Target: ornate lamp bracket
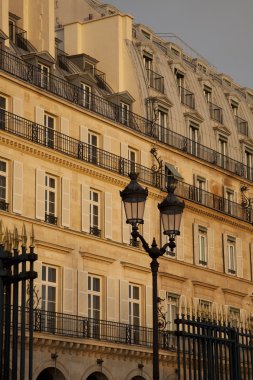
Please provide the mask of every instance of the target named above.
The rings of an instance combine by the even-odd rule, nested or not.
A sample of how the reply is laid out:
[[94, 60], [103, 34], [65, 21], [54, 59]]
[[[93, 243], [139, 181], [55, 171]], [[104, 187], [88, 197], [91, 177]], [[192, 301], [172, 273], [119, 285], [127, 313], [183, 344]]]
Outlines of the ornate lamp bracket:
[[154, 144], [150, 151], [155, 160], [155, 162], [151, 168], [152, 172], [154, 173], [158, 173], [162, 171], [163, 161], [158, 155], [158, 149]]
[[241, 183], [240, 189], [241, 193], [241, 203], [243, 208], [248, 208], [250, 207], [251, 199], [246, 196], [246, 192], [250, 189], [249, 188], [246, 183]]

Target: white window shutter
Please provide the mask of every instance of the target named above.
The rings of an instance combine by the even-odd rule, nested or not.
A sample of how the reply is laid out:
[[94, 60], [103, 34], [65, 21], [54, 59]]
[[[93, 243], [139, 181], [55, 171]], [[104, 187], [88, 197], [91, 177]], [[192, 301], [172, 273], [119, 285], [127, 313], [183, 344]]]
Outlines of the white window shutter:
[[119, 281], [115, 279], [107, 277], [107, 320], [110, 321], [116, 321], [116, 281]]
[[214, 253], [215, 255], [214, 246], [214, 231], [212, 228], [208, 228], [207, 235], [208, 253], [208, 267], [211, 269], [215, 269], [215, 258]]
[[148, 161], [148, 156], [146, 152], [142, 151], [140, 152], [141, 154], [141, 165], [145, 167], [148, 167], [147, 163]]
[[236, 272], [238, 277], [243, 277], [243, 262], [242, 245], [242, 239], [240, 238], [236, 238]]
[[22, 99], [15, 96], [13, 98], [13, 113], [18, 116], [23, 116], [23, 101]]
[[146, 286], [146, 327], [152, 328], [153, 326], [153, 308], [152, 291], [152, 286]]
[[105, 192], [105, 231], [105, 238], [112, 239], [112, 194], [108, 192]]
[[193, 261], [195, 265], [199, 265], [199, 248], [198, 235], [198, 231], [199, 227], [197, 223], [194, 223], [193, 226], [193, 245], [194, 249], [193, 252], [194, 254]]
[[66, 227], [70, 227], [70, 179], [62, 177], [62, 226]]
[[35, 109], [35, 120], [37, 124], [44, 125], [44, 109], [40, 108], [42, 107], [36, 106]]
[[69, 136], [69, 120], [67, 118], [63, 117], [60, 118], [61, 133], [65, 135]]
[[64, 267], [63, 270], [63, 313], [69, 314], [73, 314], [74, 312], [74, 291], [73, 293], [74, 287], [74, 270], [71, 268]]
[[176, 238], [176, 256], [177, 260], [184, 261], [184, 222], [182, 219], [180, 230], [180, 236], [179, 234]]
[[107, 152], [111, 152], [111, 137], [106, 135], [104, 135], [103, 138], [103, 150], [105, 150]]
[[15, 213], [22, 214], [23, 210], [23, 163], [18, 161], [13, 161], [13, 212]]
[[88, 272], [84, 271], [78, 271], [78, 316], [87, 317], [88, 317]]
[[128, 281], [124, 280], [120, 280], [120, 322], [128, 324], [129, 322], [129, 285]]
[[149, 205], [146, 203], [144, 214], [143, 234], [145, 240], [149, 243], [150, 241], [150, 205]]
[[[34, 297], [35, 307], [41, 308], [41, 304], [42, 288], [42, 262], [38, 260], [37, 259], [34, 263], [34, 271], [37, 272], [37, 277], [34, 281], [35, 292], [36, 296]], [[19, 292], [20, 294], [22, 293], [20, 292]]]
[[224, 269], [225, 273], [228, 273], [228, 258], [227, 241], [227, 234], [223, 233], [222, 235], [223, 241], [223, 253]]
[[82, 225], [81, 227], [83, 232], [90, 232], [90, 212], [89, 208], [90, 198], [90, 188], [87, 186], [83, 184], [82, 185], [82, 197], [81, 201], [82, 207]]
[[38, 169], [36, 169], [36, 218], [44, 221], [45, 219], [45, 171]]
[[130, 244], [130, 228], [131, 228], [129, 224], [126, 223], [126, 218], [124, 206], [122, 201], [122, 239], [123, 243]]
[[128, 159], [128, 144], [124, 143], [121, 142], [121, 157], [127, 159]]
[[82, 125], [79, 126], [79, 131], [80, 141], [85, 142], [83, 143], [88, 143], [88, 128], [86, 126]]

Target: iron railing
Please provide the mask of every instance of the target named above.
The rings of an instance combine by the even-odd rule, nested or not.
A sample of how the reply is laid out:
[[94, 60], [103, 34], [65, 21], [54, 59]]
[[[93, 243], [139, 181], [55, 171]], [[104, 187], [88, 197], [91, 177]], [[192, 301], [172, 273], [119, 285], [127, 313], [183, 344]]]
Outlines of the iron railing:
[[236, 115], [235, 118], [235, 120], [237, 127], [238, 132], [248, 137], [248, 122], [240, 117]]
[[[142, 346], [148, 348], [152, 348], [152, 337], [153, 331], [151, 328], [97, 319], [90, 318], [67, 314], [36, 309], [34, 312], [34, 331], [42, 333], [52, 334], [61, 336], [84, 339], [92, 339], [102, 341], [106, 341], [111, 343]], [[159, 344], [161, 349], [170, 350], [175, 348], [176, 340], [174, 332], [168, 331], [159, 331]], [[27, 309], [27, 314], [28, 316], [29, 309]]]
[[[93, 146], [28, 120], [3, 110], [0, 110], [0, 130], [10, 133], [40, 145], [54, 150], [79, 160], [92, 164], [120, 175], [127, 176], [133, 170], [133, 162], [129, 160]], [[190, 184], [179, 181], [176, 190], [176, 194], [183, 198], [244, 221], [252, 224], [253, 218], [253, 210], [250, 208], [246, 208], [239, 204], [228, 200], [222, 197], [198, 188]], [[134, 162], [135, 171], [139, 173], [139, 180], [149, 185], [160, 189], [165, 190], [167, 182], [167, 176], [164, 171], [156, 173], [151, 169], [138, 164]], [[224, 160], [223, 164], [228, 166], [229, 163], [224, 155], [217, 155], [216, 160]], [[191, 141], [187, 139], [185, 141], [185, 150], [192, 149], [192, 146], [187, 144]], [[247, 172], [252, 176], [252, 170]]]
[[55, 216], [51, 214], [45, 214], [45, 222], [48, 222], [46, 223], [57, 225], [58, 218]]
[[189, 107], [193, 109], [195, 109], [195, 97], [194, 93], [193, 93], [187, 89], [186, 89], [181, 86], [179, 86], [179, 91], [180, 95], [181, 103], [188, 106]]
[[27, 33], [26, 31], [16, 26], [11, 24], [9, 28], [9, 32], [10, 34], [9, 36], [10, 40], [20, 48], [27, 51], [29, 50], [28, 48]]
[[164, 93], [164, 77], [157, 73], [149, 69], [146, 69], [146, 73], [147, 73], [148, 80], [150, 87], [151, 87], [162, 93]]
[[[104, 99], [90, 93], [91, 101], [87, 104], [83, 101], [84, 95], [81, 88], [70, 83], [51, 74], [48, 75], [48, 81], [46, 86], [42, 86], [41, 73], [37, 67], [27, 63], [15, 56], [10, 54], [5, 51], [0, 49], [0, 68], [6, 72], [16, 77], [50, 92], [62, 98], [98, 114], [106, 118], [117, 122], [138, 133], [154, 138], [167, 145], [185, 152], [213, 165], [223, 168], [230, 172], [248, 180], [253, 181], [253, 170], [240, 162], [226, 156], [226, 167], [224, 168], [224, 161], [221, 154], [214, 150], [198, 143], [194, 143], [198, 150], [192, 150], [193, 141], [184, 136], [160, 126], [153, 122], [129, 111], [127, 111], [128, 118], [121, 118], [122, 111], [120, 107]], [[220, 120], [222, 120], [222, 113], [220, 107], [211, 104], [210, 112]], [[217, 108], [217, 114], [213, 111]]]
[[90, 234], [98, 237], [101, 237], [101, 229], [97, 228], [99, 227], [90, 226]]
[[217, 121], [222, 124], [223, 124], [223, 112], [222, 108], [213, 103], [209, 101], [208, 103], [209, 107], [209, 110], [210, 116], [213, 120]]
[[0, 210], [4, 211], [8, 211], [9, 205], [8, 203], [2, 200], [0, 200]]

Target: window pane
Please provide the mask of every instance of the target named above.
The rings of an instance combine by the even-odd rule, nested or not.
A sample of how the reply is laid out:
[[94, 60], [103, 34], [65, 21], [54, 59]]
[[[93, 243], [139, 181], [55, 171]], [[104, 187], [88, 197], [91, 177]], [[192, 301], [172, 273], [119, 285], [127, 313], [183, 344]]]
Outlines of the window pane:
[[94, 291], [98, 291], [99, 293], [100, 289], [100, 279], [98, 278], [93, 278], [93, 289]]
[[54, 287], [49, 286], [48, 289], [48, 301], [54, 301], [55, 303], [56, 297], [56, 288]]
[[139, 287], [134, 286], [133, 289], [133, 299], [135, 299], [139, 300]]
[[0, 171], [5, 172], [6, 172], [6, 162], [2, 161], [0, 161]]
[[100, 310], [100, 296], [98, 296], [94, 295], [93, 298], [93, 309]]
[[45, 281], [46, 279], [46, 267], [44, 266], [42, 266], [42, 280]]
[[56, 269], [54, 268], [50, 268], [49, 266], [48, 271], [48, 280], [49, 282], [53, 282], [56, 283]]

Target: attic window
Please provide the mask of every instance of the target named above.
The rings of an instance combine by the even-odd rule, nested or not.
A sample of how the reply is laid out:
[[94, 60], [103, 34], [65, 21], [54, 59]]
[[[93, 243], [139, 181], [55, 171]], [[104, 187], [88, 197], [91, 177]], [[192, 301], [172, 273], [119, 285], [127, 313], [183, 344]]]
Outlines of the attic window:
[[223, 79], [223, 83], [228, 86], [231, 87], [231, 82], [224, 78]]
[[151, 39], [151, 35], [147, 32], [143, 30], [141, 30], [143, 35], [148, 39], [150, 40]]
[[171, 51], [178, 56], [180, 56], [180, 51], [172, 47], [171, 46]]

